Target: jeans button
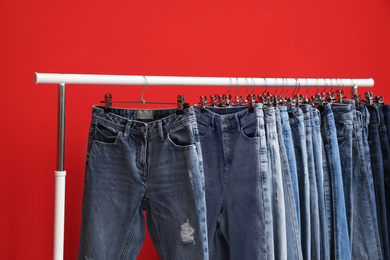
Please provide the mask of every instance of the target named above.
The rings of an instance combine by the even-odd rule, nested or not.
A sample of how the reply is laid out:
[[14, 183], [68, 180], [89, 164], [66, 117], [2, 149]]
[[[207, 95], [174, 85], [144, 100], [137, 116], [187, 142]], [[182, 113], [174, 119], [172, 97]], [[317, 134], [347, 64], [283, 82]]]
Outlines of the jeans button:
[[228, 125], [230, 123], [230, 119], [226, 118], [225, 118], [223, 122], [223, 124]]

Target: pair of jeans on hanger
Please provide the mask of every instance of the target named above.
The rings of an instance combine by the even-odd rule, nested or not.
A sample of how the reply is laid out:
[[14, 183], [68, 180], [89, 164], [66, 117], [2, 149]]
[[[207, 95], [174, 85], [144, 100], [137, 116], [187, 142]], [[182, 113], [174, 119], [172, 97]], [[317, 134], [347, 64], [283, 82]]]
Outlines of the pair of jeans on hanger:
[[176, 109], [154, 110], [136, 110], [111, 108], [111, 112], [106, 113], [103, 107], [95, 106], [93, 110], [88, 145], [79, 254], [79, 259], [136, 259], [142, 245], [145, 233], [143, 209], [147, 211], [147, 224], [151, 239], [161, 259], [208, 259], [205, 189], [202, 157], [194, 108], [185, 109], [181, 115], [176, 114]]

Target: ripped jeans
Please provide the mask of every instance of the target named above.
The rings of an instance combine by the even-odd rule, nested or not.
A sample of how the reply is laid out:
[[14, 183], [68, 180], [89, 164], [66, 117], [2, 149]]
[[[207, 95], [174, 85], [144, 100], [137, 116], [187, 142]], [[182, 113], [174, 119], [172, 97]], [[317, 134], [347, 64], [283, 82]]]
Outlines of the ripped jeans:
[[88, 144], [79, 251], [79, 259], [136, 259], [144, 240], [145, 232], [143, 209], [147, 212], [147, 225], [153, 243], [161, 259], [208, 259], [208, 252], [205, 193], [202, 158], [195, 114], [193, 108], [184, 109], [184, 114], [176, 115], [176, 109], [150, 110], [137, 110], [112, 108], [110, 112], [105, 112], [103, 107], [94, 106]]

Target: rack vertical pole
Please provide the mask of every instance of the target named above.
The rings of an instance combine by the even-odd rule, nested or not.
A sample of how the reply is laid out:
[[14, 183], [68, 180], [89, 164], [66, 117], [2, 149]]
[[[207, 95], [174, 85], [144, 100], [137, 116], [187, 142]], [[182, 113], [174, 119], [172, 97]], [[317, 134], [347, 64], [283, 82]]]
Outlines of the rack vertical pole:
[[65, 183], [66, 171], [64, 171], [65, 130], [65, 84], [60, 82], [58, 92], [58, 129], [57, 136], [58, 140], [57, 147], [57, 171], [55, 171], [55, 210], [54, 233], [54, 245], [53, 260], [63, 260], [64, 242], [64, 230], [65, 208]]

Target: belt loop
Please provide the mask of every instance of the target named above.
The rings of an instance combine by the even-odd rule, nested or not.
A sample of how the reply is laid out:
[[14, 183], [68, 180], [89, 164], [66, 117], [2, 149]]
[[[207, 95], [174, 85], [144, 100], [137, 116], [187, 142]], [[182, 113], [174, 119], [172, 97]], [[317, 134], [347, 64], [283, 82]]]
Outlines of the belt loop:
[[160, 120], [157, 121], [158, 127], [158, 132], [161, 139], [162, 140], [164, 140], [165, 139], [164, 132], [162, 124], [162, 121]]
[[125, 128], [124, 137], [123, 135], [124, 140], [127, 140], [130, 133], [131, 123], [131, 121], [127, 121]]

